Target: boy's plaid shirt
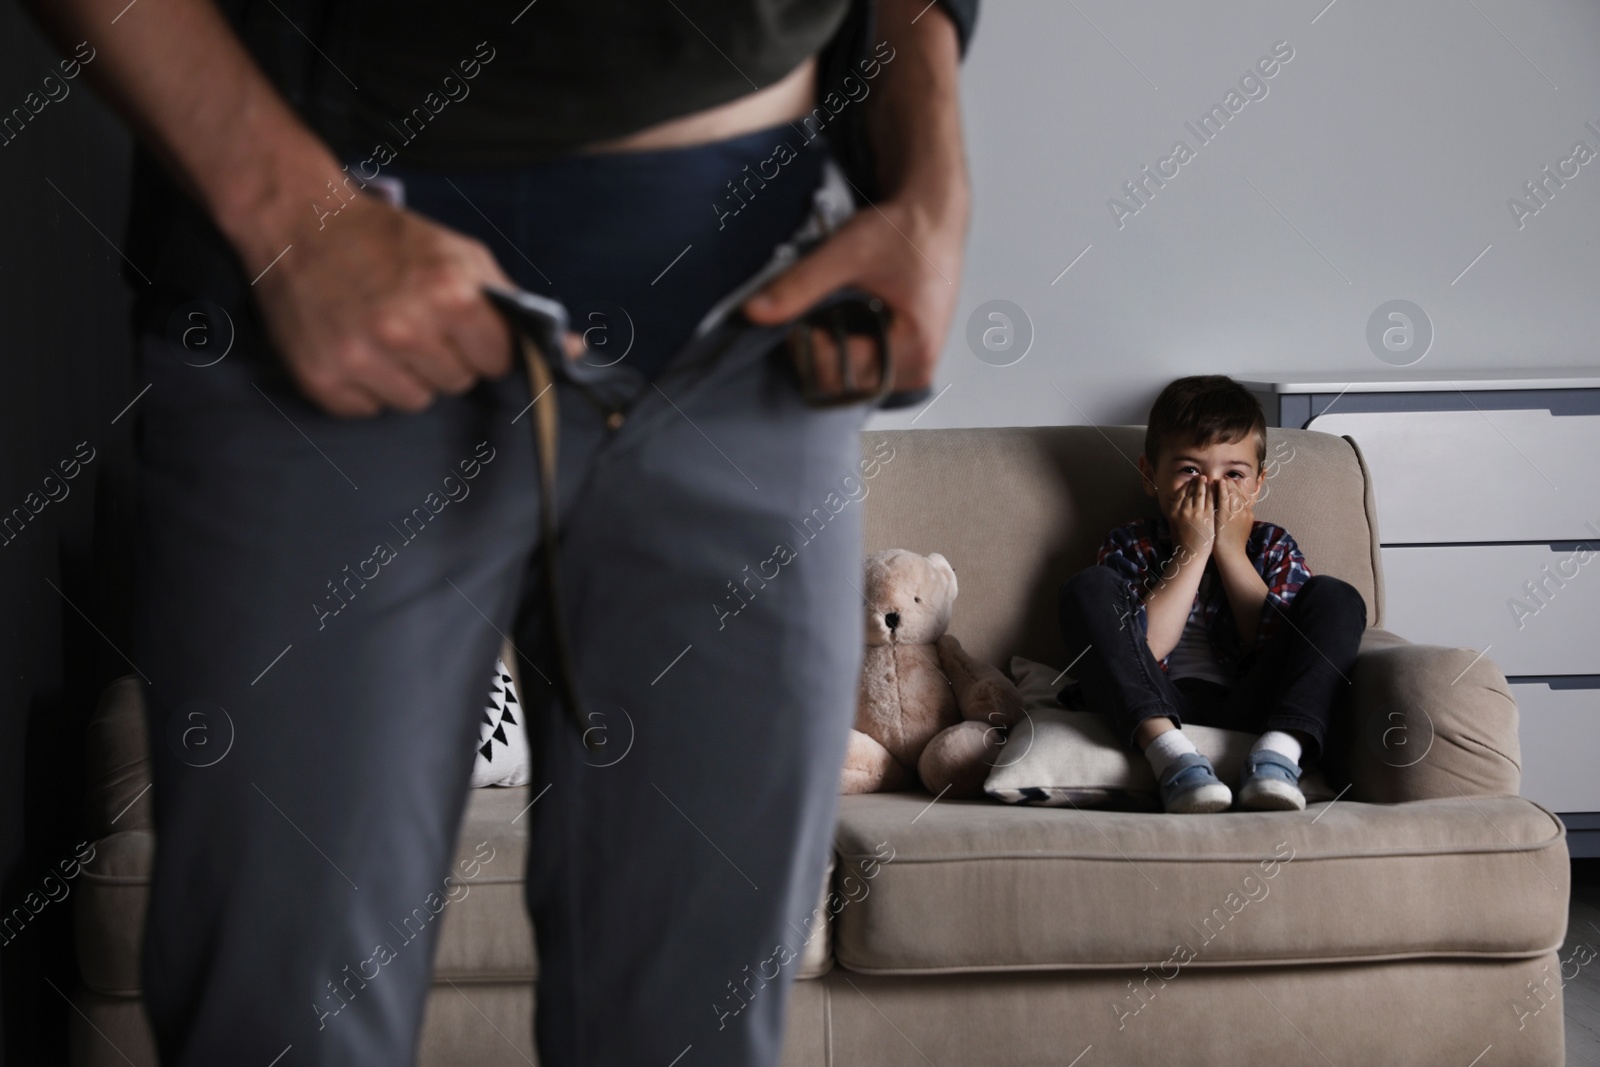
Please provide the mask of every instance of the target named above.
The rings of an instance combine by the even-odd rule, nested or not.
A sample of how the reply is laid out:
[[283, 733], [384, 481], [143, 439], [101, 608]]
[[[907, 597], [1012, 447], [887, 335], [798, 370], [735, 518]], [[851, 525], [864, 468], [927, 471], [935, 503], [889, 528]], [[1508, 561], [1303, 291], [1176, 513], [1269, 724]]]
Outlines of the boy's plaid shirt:
[[[1282, 526], [1256, 520], [1246, 546], [1247, 555], [1267, 586], [1268, 594], [1258, 623], [1255, 640], [1249, 650], [1242, 647], [1230, 604], [1220, 581], [1213, 576], [1197, 594], [1189, 618], [1201, 610], [1213, 653], [1225, 670], [1235, 673], [1245, 668], [1279, 626], [1283, 613], [1311, 573], [1296, 542]], [[1140, 519], [1111, 531], [1098, 551], [1097, 564], [1108, 567], [1123, 578], [1138, 605], [1136, 616], [1141, 632], [1148, 632], [1144, 598], [1156, 587], [1175, 551], [1166, 518], [1159, 516], [1152, 519]], [[1159, 661], [1164, 671], [1167, 667], [1167, 658]]]

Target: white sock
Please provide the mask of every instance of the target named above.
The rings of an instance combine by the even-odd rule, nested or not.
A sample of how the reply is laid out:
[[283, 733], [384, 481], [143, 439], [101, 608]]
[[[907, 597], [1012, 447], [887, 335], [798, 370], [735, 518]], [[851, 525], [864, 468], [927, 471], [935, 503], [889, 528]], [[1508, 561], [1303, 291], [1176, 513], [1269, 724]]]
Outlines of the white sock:
[[1268, 750], [1281, 754], [1290, 761], [1298, 765], [1302, 752], [1302, 745], [1290, 734], [1284, 731], [1270, 730], [1261, 735], [1251, 749], [1252, 753]]
[[1158, 735], [1149, 742], [1144, 752], [1158, 780], [1171, 762], [1183, 754], [1197, 752], [1196, 747], [1180, 728], [1174, 728]]

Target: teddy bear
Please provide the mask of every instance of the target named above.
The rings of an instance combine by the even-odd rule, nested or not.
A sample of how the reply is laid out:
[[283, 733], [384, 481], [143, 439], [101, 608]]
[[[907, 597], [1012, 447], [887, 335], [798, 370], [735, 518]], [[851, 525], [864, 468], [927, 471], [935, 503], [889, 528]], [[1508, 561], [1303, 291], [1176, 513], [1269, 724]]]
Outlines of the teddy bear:
[[949, 562], [937, 552], [924, 556], [901, 548], [873, 552], [866, 560], [867, 646], [860, 684], [856, 722], [849, 741], [840, 789], [847, 794], [910, 789], [919, 781], [933, 794], [954, 797], [980, 797], [989, 771], [997, 761], [1009, 727], [1023, 715], [1023, 699], [1015, 685], [996, 668], [973, 659], [947, 630], [957, 592], [957, 578]]

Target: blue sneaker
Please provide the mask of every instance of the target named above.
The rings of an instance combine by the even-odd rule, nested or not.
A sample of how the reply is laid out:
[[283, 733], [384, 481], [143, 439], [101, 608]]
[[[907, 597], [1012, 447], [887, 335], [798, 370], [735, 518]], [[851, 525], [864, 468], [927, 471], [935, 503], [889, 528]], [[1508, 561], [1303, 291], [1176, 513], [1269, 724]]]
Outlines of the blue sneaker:
[[1307, 801], [1298, 786], [1302, 767], [1276, 751], [1262, 750], [1247, 755], [1242, 772], [1238, 798], [1240, 808], [1251, 810], [1304, 810]]
[[1160, 778], [1160, 789], [1164, 810], [1169, 813], [1185, 814], [1212, 813], [1226, 810], [1232, 802], [1232, 792], [1217, 776], [1209, 759], [1198, 752], [1181, 754], [1166, 767]]

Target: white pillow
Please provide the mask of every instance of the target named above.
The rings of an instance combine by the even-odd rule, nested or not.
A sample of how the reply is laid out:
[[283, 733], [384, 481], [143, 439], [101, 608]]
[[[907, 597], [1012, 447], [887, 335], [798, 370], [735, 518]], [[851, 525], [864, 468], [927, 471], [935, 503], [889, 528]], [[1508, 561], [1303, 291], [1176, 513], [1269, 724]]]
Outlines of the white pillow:
[[527, 785], [531, 780], [530, 749], [524, 719], [524, 707], [518, 698], [516, 681], [503, 657], [497, 656], [493, 678], [482, 720], [471, 778], [471, 787]]
[[[1068, 680], [1061, 671], [1022, 657], [1012, 657], [1011, 674], [1024, 698], [1027, 716], [1010, 729], [1005, 750], [986, 780], [985, 793], [1004, 802], [1051, 806], [1075, 806], [1161, 811], [1158, 784], [1146, 758], [1116, 739], [1107, 716], [1097, 712], [1065, 710], [1055, 697]], [[1232, 788], [1237, 782], [1245, 758], [1258, 735], [1213, 727], [1185, 724], [1182, 731], [1213, 764], [1219, 777]], [[1309, 802], [1334, 799], [1320, 769], [1310, 767], [1301, 776], [1300, 787]]]

